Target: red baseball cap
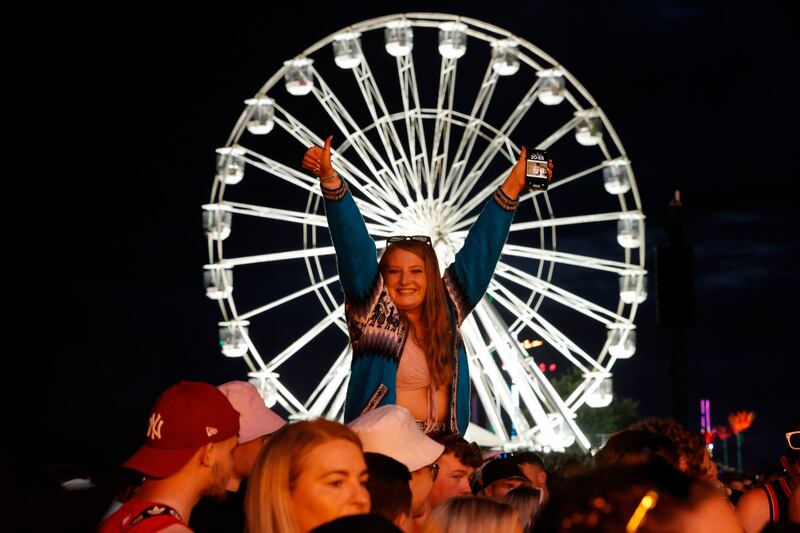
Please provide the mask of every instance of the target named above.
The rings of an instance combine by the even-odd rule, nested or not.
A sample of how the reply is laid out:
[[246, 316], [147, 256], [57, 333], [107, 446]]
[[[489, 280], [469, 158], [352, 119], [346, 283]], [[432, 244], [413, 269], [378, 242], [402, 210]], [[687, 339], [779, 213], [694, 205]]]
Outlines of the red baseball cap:
[[221, 442], [239, 435], [239, 414], [232, 406], [224, 394], [210, 384], [201, 382], [181, 381], [161, 394], [151, 411], [146, 442], [123, 466], [156, 478], [168, 477], [176, 472], [202, 447], [209, 443]]

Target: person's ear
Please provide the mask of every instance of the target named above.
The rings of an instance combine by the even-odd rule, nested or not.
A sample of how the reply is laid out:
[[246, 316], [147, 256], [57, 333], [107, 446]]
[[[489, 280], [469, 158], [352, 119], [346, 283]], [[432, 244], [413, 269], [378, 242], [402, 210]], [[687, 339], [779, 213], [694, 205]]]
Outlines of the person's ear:
[[214, 464], [215, 455], [217, 450], [216, 451], [215, 443], [208, 443], [201, 449], [200, 454], [200, 461], [203, 466], [210, 467]]
[[230, 477], [226, 487], [226, 491], [234, 493], [238, 491], [242, 481], [235, 473]]
[[779, 460], [782, 467], [788, 472], [790, 469], [790, 465], [788, 460], [787, 457], [782, 455]]
[[402, 513], [393, 520], [393, 524], [397, 527], [404, 532], [408, 532], [410, 533], [413, 529], [413, 523], [411, 519], [410, 514]]

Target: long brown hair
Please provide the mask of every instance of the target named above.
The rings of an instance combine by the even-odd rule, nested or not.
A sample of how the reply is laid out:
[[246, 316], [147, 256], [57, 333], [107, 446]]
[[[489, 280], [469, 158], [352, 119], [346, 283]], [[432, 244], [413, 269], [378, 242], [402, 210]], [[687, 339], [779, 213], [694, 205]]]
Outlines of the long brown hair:
[[442, 280], [435, 251], [431, 245], [417, 241], [407, 240], [390, 245], [381, 258], [379, 265], [379, 270], [385, 279], [388, 266], [388, 258], [393, 250], [400, 249], [410, 252], [423, 260], [427, 285], [425, 297], [423, 301], [420, 320], [422, 331], [417, 340], [427, 355], [433, 384], [437, 387], [448, 384], [451, 380], [452, 352], [452, 332], [444, 284]]
[[245, 502], [248, 533], [297, 533], [298, 529], [291, 501], [291, 492], [303, 468], [303, 460], [314, 447], [336, 439], [350, 441], [362, 450], [362, 445], [355, 433], [344, 425], [325, 419], [318, 419], [311, 421], [299, 421], [285, 426], [273, 434], [258, 456], [251, 475]]

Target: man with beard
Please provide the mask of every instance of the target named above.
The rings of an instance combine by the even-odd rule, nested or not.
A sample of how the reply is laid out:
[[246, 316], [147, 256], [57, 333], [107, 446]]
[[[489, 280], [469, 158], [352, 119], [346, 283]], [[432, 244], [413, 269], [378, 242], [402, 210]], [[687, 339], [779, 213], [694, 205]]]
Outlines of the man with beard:
[[234, 471], [227, 488], [228, 492], [225, 498], [203, 498], [193, 510], [190, 528], [198, 533], [244, 532], [245, 528], [244, 500], [246, 491], [246, 482], [252, 471], [258, 455], [273, 433], [285, 425], [286, 421], [267, 407], [264, 400], [254, 385], [244, 381], [232, 381], [216, 387], [223, 393], [239, 415], [239, 427], [238, 443], [233, 452]]
[[233, 450], [236, 446], [239, 429], [239, 415], [222, 392], [207, 383], [183, 381], [166, 390], [157, 400], [151, 412], [145, 443], [123, 466], [144, 474], [145, 479], [134, 495], [100, 525], [99, 533], [125, 532], [129, 533], [162, 531], [172, 533], [184, 533], [193, 531], [187, 526], [192, 509], [202, 496], [223, 497], [234, 470]]

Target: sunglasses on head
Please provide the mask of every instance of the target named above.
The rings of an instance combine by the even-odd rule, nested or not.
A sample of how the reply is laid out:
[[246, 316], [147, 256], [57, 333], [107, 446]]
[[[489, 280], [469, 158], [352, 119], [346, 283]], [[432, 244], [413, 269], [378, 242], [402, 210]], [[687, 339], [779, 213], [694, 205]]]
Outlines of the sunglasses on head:
[[406, 236], [398, 235], [396, 236], [390, 236], [387, 240], [387, 245], [389, 245], [405, 241], [412, 241], [423, 242], [429, 245], [432, 245], [432, 242], [429, 236], [423, 235], [418, 235]]
[[794, 431], [786, 433], [787, 443], [791, 449], [796, 450], [800, 450], [800, 431]]

